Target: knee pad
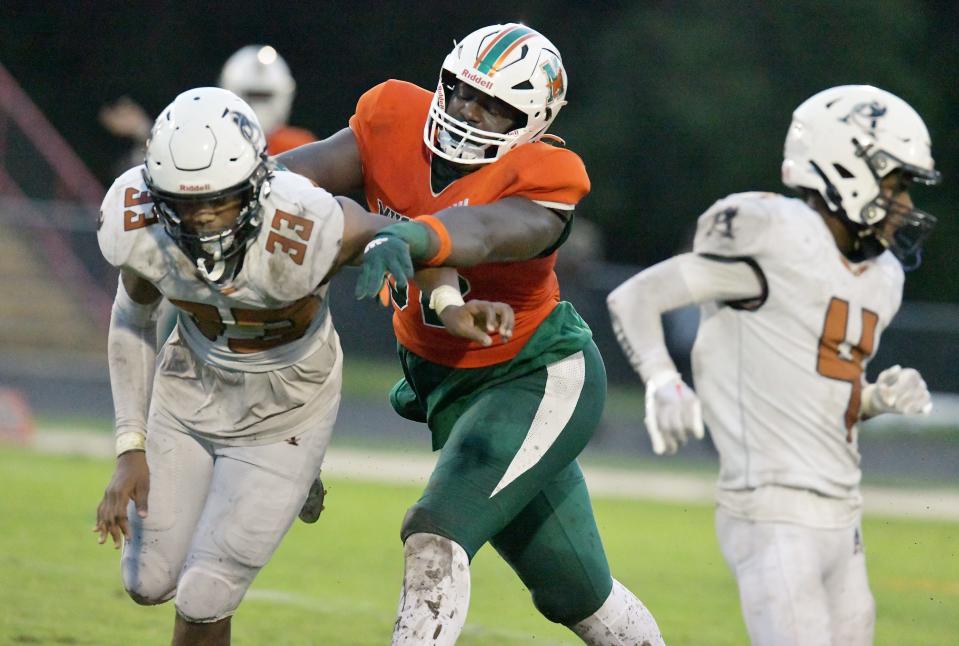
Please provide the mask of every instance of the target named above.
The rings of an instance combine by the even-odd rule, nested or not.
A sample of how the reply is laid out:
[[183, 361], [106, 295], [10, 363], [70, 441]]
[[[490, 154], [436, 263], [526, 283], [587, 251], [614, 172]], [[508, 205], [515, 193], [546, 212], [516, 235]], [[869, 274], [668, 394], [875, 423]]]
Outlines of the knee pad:
[[464, 549], [455, 542], [444, 536], [426, 533], [417, 533], [409, 536], [404, 545], [404, 554], [408, 563], [416, 562], [418, 568], [424, 572], [433, 573], [438, 571], [443, 572], [448, 572], [454, 568], [458, 570], [469, 570], [468, 558]]
[[405, 564], [403, 588], [394, 629], [393, 644], [434, 644], [438, 646], [452, 646], [456, 641], [462, 629], [468, 609], [470, 592], [470, 575], [467, 554], [458, 544], [443, 536], [419, 533], [409, 536], [404, 547]]
[[180, 616], [190, 623], [211, 623], [230, 616], [235, 612], [251, 580], [244, 580], [207, 569], [203, 564], [195, 564], [187, 568], [182, 574], [176, 594], [175, 605]]
[[123, 585], [128, 595], [137, 603], [141, 605], [155, 605], [163, 603], [172, 598], [176, 592], [177, 584], [177, 573], [172, 571], [167, 563], [154, 554], [152, 558], [140, 558], [124, 557], [121, 562], [121, 574]]

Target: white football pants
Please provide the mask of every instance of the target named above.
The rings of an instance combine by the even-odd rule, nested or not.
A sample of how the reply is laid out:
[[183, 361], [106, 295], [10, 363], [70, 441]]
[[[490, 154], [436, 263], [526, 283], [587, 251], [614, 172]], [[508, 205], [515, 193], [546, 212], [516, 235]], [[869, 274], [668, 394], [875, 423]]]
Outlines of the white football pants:
[[718, 507], [716, 514], [716, 530], [722, 552], [738, 583], [743, 616], [753, 646], [869, 646], [873, 641], [876, 608], [868, 583], [862, 537], [858, 522], [849, 528], [835, 529], [813, 528], [791, 523], [753, 521], [735, 517]]
[[152, 423], [147, 436], [146, 456], [151, 475], [147, 517], [140, 520], [131, 501], [127, 511], [133, 538], [124, 545], [122, 564], [123, 584], [132, 598], [143, 605], [161, 603], [174, 597], [178, 613], [190, 622], [214, 622], [233, 614], [258, 571], [267, 563], [298, 514], [321, 467], [339, 405], [339, 365], [330, 386], [336, 394], [324, 393], [308, 405], [312, 417], [304, 429], [289, 439], [251, 446], [231, 446], [194, 436], [168, 424]]

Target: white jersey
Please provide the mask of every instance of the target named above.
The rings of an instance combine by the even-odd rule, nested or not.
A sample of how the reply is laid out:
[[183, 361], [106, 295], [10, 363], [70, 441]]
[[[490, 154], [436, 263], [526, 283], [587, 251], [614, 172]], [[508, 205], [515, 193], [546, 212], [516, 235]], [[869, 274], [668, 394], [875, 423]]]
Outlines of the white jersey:
[[701, 307], [701, 321], [692, 356], [695, 387], [702, 401], [704, 418], [721, 457], [719, 495], [769, 485], [810, 490], [832, 498], [858, 499], [860, 475], [857, 432], [863, 369], [879, 347], [879, 337], [900, 307], [904, 275], [900, 264], [889, 252], [859, 265], [849, 263], [840, 253], [821, 216], [799, 200], [768, 193], [742, 193], [720, 200], [700, 217], [693, 251], [711, 257], [745, 259], [763, 274], [764, 297], [750, 303], [711, 303]]
[[203, 361], [222, 368], [250, 372], [266, 372], [289, 366], [314, 353], [326, 342], [331, 330], [324, 282], [334, 263], [343, 239], [343, 214], [339, 204], [330, 194], [297, 174], [277, 171], [260, 196], [263, 223], [257, 235], [249, 242], [239, 270], [233, 278], [216, 283], [204, 279], [189, 258], [179, 249], [153, 213], [151, 197], [141, 176], [142, 167], [132, 168], [117, 179], [102, 204], [97, 238], [103, 255], [113, 266], [131, 271], [151, 283], [180, 310], [180, 333], [191, 350]]

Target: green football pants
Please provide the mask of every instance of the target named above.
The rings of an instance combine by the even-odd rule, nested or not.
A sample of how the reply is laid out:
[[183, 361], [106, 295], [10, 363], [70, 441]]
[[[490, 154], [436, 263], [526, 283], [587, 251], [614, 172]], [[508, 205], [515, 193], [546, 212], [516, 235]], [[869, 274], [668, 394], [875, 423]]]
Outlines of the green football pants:
[[594, 344], [589, 343], [582, 351], [529, 373], [476, 392], [453, 423], [436, 467], [420, 500], [409, 510], [402, 528], [402, 539], [417, 532], [442, 535], [460, 544], [471, 558], [488, 541], [515, 570], [529, 590], [538, 609], [553, 622], [573, 624], [596, 612], [610, 593], [612, 581], [583, 476], [575, 460], [592, 435], [600, 419], [606, 395], [606, 377], [602, 360]]

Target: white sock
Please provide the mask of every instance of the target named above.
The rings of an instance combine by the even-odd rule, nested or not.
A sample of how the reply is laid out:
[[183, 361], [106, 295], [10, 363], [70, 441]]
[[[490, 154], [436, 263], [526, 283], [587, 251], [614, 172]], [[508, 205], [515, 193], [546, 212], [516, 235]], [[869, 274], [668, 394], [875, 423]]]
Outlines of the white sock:
[[640, 600], [624, 586], [614, 579], [611, 593], [602, 606], [590, 616], [569, 628], [590, 646], [665, 646], [665, 642], [653, 616]]
[[418, 533], [408, 537], [405, 543], [405, 574], [392, 641], [393, 646], [428, 644], [432, 646], [453, 646], [464, 625], [469, 604], [470, 588], [469, 560], [463, 548], [447, 538], [432, 534]]

